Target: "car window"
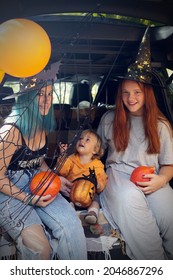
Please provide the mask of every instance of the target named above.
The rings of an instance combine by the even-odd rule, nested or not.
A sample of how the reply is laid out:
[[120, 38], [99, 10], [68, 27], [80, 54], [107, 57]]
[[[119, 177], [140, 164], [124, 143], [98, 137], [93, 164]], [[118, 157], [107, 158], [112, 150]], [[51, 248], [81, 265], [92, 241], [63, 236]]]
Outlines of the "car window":
[[169, 85], [168, 89], [167, 93], [168, 91], [168, 98], [170, 106], [171, 106], [172, 112], [173, 114], [173, 81], [171, 79], [173, 79], [173, 71], [169, 69], [167, 69], [167, 71], [168, 75], [171, 81], [170, 85]]
[[[54, 94], [53, 103], [56, 104], [68, 104], [72, 105], [71, 102], [71, 96], [73, 89], [73, 87], [74, 83], [70, 82], [55, 82], [54, 87]], [[92, 98], [92, 102], [90, 103], [93, 103], [96, 97], [100, 83], [101, 82], [95, 82], [95, 83], [89, 86], [89, 90], [91, 93]], [[79, 91], [78, 94], [82, 94], [84, 93]], [[88, 100], [84, 100], [82, 101], [86, 101]], [[79, 84], [80, 86], [80, 83]], [[80, 100], [80, 97], [79, 98]]]

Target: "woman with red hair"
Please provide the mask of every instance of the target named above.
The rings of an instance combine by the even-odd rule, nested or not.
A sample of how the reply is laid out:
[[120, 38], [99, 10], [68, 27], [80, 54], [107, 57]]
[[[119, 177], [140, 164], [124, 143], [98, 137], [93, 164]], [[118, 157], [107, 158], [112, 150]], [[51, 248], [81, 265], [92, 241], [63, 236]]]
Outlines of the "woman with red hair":
[[[173, 176], [173, 133], [171, 125], [164, 115], [159, 111], [155, 98], [152, 85], [150, 84], [137, 81], [124, 77], [119, 86], [116, 102], [115, 110], [107, 112], [102, 118], [97, 131], [103, 140], [104, 149], [108, 148], [108, 152], [106, 164], [108, 179], [108, 184], [100, 196], [101, 204], [104, 213], [109, 222], [114, 228], [118, 228], [126, 244], [126, 253], [130, 259], [173, 259], [173, 190], [169, 184], [169, 182]], [[130, 181], [130, 176], [135, 167], [142, 166], [154, 166], [155, 170], [154, 174], [143, 175], [150, 180], [146, 182], [137, 182], [137, 186]]]

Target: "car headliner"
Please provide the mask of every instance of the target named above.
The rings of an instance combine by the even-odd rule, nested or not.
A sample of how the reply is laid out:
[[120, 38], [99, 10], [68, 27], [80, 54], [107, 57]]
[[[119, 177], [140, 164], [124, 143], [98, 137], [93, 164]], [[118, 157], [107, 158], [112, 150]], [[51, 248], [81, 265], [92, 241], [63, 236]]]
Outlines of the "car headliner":
[[161, 22], [168, 25], [173, 25], [172, 8], [172, 0], [115, 0], [85, 0], [81, 1], [81, 0], [65, 0], [29, 0], [31, 1], [25, 0], [1, 0], [0, 11], [0, 21], [2, 22], [11, 18], [22, 17], [26, 17], [36, 15], [54, 13], [76, 12], [89, 13], [87, 12], [109, 13], [141, 18], [152, 20], [157, 22]]

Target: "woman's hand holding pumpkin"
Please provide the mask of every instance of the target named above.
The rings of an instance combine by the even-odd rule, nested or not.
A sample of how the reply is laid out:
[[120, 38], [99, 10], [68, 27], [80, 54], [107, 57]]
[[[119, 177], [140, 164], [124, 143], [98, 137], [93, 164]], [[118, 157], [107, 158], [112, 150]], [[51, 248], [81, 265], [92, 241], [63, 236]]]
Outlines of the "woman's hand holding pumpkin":
[[150, 194], [156, 191], [165, 185], [166, 182], [165, 177], [166, 176], [159, 174], [161, 175], [153, 174], [148, 174], [144, 175], [144, 178], [148, 178], [150, 180], [146, 182], [137, 182], [138, 187], [140, 188], [145, 195]]
[[50, 195], [41, 196], [37, 195], [28, 194], [25, 199], [25, 203], [31, 205], [36, 206], [45, 207], [49, 204], [54, 200], [56, 196], [53, 197]]

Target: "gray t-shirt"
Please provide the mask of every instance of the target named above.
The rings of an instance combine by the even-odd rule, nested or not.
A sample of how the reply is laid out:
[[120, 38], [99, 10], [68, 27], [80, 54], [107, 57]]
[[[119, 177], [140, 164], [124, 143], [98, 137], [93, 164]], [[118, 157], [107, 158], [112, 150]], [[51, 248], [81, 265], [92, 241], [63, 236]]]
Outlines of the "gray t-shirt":
[[108, 154], [106, 162], [106, 167], [110, 166], [114, 169], [129, 174], [133, 171], [134, 168], [141, 165], [154, 166], [157, 174], [160, 167], [160, 165], [173, 164], [173, 139], [171, 135], [170, 131], [168, 127], [165, 123], [161, 122], [158, 123], [158, 127], [159, 135], [161, 146], [160, 154], [147, 154], [148, 141], [145, 137], [144, 128], [143, 129], [142, 118], [139, 116], [131, 116], [131, 124], [130, 137], [128, 146], [124, 152], [117, 152], [115, 148], [112, 136], [113, 127], [114, 111], [109, 111], [103, 115], [98, 128], [97, 132], [101, 137], [103, 142], [103, 146], [105, 149], [108, 148]]

